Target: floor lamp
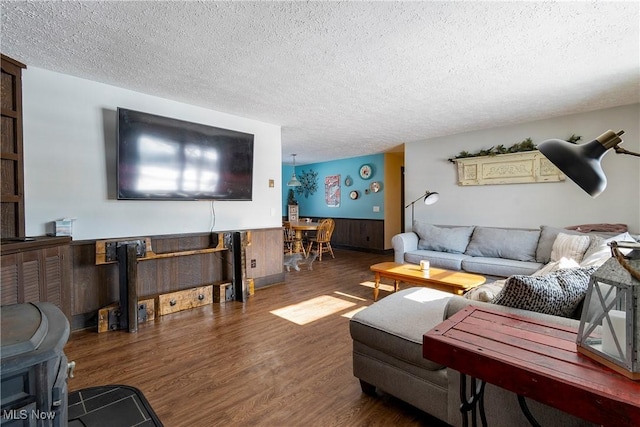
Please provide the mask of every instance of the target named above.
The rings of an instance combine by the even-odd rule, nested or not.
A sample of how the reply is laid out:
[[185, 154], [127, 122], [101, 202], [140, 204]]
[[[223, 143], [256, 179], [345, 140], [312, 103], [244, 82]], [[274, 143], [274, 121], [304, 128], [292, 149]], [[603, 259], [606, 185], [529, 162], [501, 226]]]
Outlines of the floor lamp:
[[411, 206], [412, 210], [412, 218], [411, 216], [412, 221], [411, 223], [413, 228], [414, 218], [414, 212], [415, 208], [414, 207], [415, 203], [419, 201], [420, 199], [424, 198], [424, 203], [425, 205], [429, 205], [433, 204], [437, 202], [439, 198], [439, 193], [435, 192], [431, 192], [427, 190], [424, 195], [422, 195], [416, 199], [406, 206], [405, 205], [405, 209]]

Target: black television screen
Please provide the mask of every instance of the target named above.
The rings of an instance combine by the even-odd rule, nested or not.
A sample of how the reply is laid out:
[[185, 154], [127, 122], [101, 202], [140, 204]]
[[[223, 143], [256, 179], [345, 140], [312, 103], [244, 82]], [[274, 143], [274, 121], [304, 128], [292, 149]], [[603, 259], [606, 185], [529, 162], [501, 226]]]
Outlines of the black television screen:
[[118, 108], [117, 186], [119, 199], [170, 200], [252, 200], [254, 135], [145, 113], [122, 108]]

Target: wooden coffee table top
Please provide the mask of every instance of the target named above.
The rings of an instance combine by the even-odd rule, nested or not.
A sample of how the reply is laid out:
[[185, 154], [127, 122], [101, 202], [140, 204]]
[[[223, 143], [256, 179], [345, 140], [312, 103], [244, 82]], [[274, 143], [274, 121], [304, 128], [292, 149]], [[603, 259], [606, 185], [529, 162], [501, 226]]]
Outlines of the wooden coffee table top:
[[374, 300], [377, 299], [377, 290], [379, 286], [379, 280], [382, 276], [393, 280], [416, 284], [443, 290], [457, 294], [461, 294], [470, 289], [484, 283], [487, 279], [480, 275], [472, 274], [460, 271], [453, 271], [437, 268], [431, 268], [427, 271], [421, 271], [419, 265], [409, 264], [400, 264], [393, 262], [376, 263], [369, 268], [376, 274], [376, 287], [374, 290]]

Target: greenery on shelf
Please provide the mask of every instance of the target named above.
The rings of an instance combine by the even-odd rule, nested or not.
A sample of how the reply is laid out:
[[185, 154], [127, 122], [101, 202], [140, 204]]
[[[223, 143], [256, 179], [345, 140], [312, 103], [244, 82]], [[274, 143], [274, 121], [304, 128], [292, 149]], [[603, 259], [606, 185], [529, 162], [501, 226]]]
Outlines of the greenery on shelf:
[[578, 143], [576, 142], [582, 139], [582, 137], [580, 136], [578, 136], [574, 134], [572, 134], [570, 138], [566, 139], [568, 140], [566, 141], [574, 144]]
[[308, 198], [308, 196], [314, 194], [317, 190], [317, 177], [318, 173], [310, 169], [308, 173], [303, 170], [302, 169], [302, 173], [297, 176], [302, 185], [296, 188], [297, 194], [304, 194], [305, 198]]
[[[507, 148], [503, 145], [494, 146], [490, 148], [473, 153], [463, 151], [454, 157], [447, 159], [451, 162], [455, 162], [456, 159], [485, 156], [494, 156], [502, 154], [506, 154], [524, 152], [533, 151], [537, 149], [537, 147], [533, 142], [531, 138], [526, 138], [526, 139]], [[568, 142], [576, 144], [582, 137], [573, 134], [567, 140]]]

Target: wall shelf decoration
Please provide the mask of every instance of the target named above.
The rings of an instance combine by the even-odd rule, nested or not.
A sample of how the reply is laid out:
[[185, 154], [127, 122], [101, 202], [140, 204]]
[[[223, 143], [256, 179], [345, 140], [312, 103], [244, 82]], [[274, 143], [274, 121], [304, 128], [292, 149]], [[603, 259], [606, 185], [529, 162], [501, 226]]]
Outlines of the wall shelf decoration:
[[537, 150], [527, 152], [486, 156], [459, 158], [452, 160], [457, 166], [458, 178], [458, 185], [462, 186], [525, 183], [557, 182], [565, 180], [566, 176], [542, 154]]
[[362, 179], [370, 179], [373, 175], [373, 167], [369, 164], [363, 164], [359, 169], [359, 174]]

